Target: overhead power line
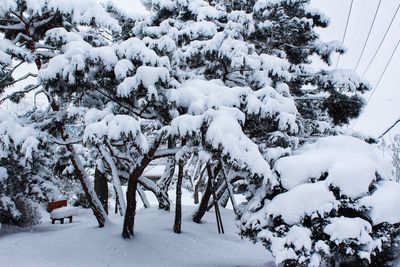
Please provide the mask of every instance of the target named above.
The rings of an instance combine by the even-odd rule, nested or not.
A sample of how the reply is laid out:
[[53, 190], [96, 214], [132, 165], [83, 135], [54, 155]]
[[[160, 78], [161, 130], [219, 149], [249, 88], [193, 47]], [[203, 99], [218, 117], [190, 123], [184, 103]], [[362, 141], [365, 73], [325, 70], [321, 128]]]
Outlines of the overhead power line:
[[362, 51], [357, 61], [357, 63], [355, 69], [356, 71], [360, 63], [362, 57], [364, 53], [368, 42], [374, 25], [376, 20], [376, 18], [380, 8], [382, 0], [379, 0], [379, 2], [375, 11], [374, 17], [370, 27], [369, 30], [368, 34], [363, 46]]
[[[384, 69], [382, 73], [379, 78], [379, 79], [367, 101], [365, 106], [367, 107], [377, 89], [385, 74], [400, 44], [400, 39], [399, 39]], [[357, 124], [359, 119], [358, 117], [355, 122], [351, 128], [353, 129]]]
[[379, 139], [381, 138], [389, 132], [399, 123], [400, 123], [400, 119], [399, 119], [393, 123], [390, 127], [381, 134], [378, 138]]
[[380, 43], [373, 56], [369, 62], [365, 70], [362, 75], [363, 78], [371, 66], [377, 55], [380, 50], [381, 47], [384, 42], [391, 27], [396, 17], [398, 12], [400, 9], [400, 1], [395, 12], [385, 33]]
[[[352, 0], [350, 6], [349, 11], [347, 17], [347, 19], [345, 29], [342, 39], [342, 44], [344, 44], [347, 33], [349, 22], [352, 11], [354, 0]], [[340, 61], [341, 55], [342, 54], [339, 54], [335, 69], [337, 69], [338, 66]]]
[[378, 81], [374, 89], [367, 102], [368, 105], [368, 103], [372, 97], [376, 90], [383, 78], [396, 52], [400, 44], [400, 39], [399, 39], [389, 59], [389, 60], [385, 66], [384, 70], [380, 76]]

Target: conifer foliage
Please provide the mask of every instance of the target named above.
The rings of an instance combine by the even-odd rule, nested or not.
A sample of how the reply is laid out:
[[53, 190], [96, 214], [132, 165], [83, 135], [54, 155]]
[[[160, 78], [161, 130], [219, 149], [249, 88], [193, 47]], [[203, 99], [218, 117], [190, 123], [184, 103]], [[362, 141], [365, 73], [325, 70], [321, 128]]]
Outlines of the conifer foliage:
[[[105, 172], [116, 196], [124, 222], [121, 232], [124, 238], [133, 238], [137, 193], [147, 207], [146, 190], [155, 195], [161, 209], [170, 210], [168, 191], [174, 185], [176, 192], [174, 232], [181, 233], [183, 227], [181, 203], [182, 186], [192, 192], [198, 205], [192, 220], [198, 223], [209, 209], [231, 203], [239, 221], [241, 235], [266, 245], [279, 263], [293, 266], [328, 263], [332, 257], [349, 255], [363, 264], [371, 263], [393, 243], [400, 218], [383, 216], [388, 203], [396, 201], [398, 184], [394, 183], [369, 145], [358, 139], [346, 136], [324, 137], [341, 133], [340, 127], [359, 115], [364, 104], [361, 94], [370, 89], [370, 85], [351, 70], [320, 70], [313, 67], [312, 60], [315, 55], [330, 65], [332, 52], [342, 53], [346, 50], [337, 42], [322, 42], [315, 29], [328, 26], [329, 20], [323, 13], [311, 7], [309, 0], [142, 0], [149, 12], [146, 16], [127, 15], [111, 4], [104, 7], [91, 0], [7, 1], [0, 9], [0, 31], [4, 37], [0, 42], [0, 91], [21, 80], [12, 73], [21, 64], [35, 64], [38, 72], [21, 77], [38, 76], [36, 83], [5, 97], [17, 101], [30, 91], [42, 92], [46, 95], [49, 105], [47, 109], [35, 109], [24, 115], [21, 121], [0, 114], [0, 139], [7, 140], [0, 155], [0, 186], [7, 189], [0, 193], [3, 207], [12, 210], [10, 175], [12, 168], [27, 169], [32, 165], [14, 166], [11, 157], [38, 159], [29, 175], [31, 184], [42, 185], [38, 191], [44, 199], [48, 191], [45, 180], [57, 184], [58, 176], [37, 174], [40, 168], [59, 166], [59, 162], [44, 160], [59, 158], [56, 151], [65, 151], [70, 164], [101, 227], [107, 222], [107, 216], [93, 189], [91, 172], [99, 168]], [[142, 176], [147, 166], [161, 162], [165, 165], [164, 174], [156, 183]], [[2, 120], [12, 122], [29, 134], [16, 140]], [[359, 159], [360, 174], [346, 163]], [[236, 204], [234, 194], [244, 194], [247, 202]], [[342, 148], [346, 148], [346, 160], [340, 157]], [[384, 193], [390, 195], [390, 199], [379, 200]], [[122, 185], [127, 185], [126, 197], [122, 192]], [[345, 225], [353, 225], [349, 231], [342, 230]], [[29, 138], [33, 147], [24, 145]], [[324, 150], [322, 158], [317, 150]]]

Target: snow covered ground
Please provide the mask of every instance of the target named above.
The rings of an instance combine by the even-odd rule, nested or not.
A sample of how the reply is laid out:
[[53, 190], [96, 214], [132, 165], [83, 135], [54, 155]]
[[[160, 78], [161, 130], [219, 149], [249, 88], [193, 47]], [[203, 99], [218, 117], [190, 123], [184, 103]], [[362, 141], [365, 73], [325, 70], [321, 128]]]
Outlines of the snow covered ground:
[[[122, 217], [113, 214], [109, 216], [113, 224], [103, 229], [97, 228], [94, 218], [89, 210], [82, 210], [73, 223], [59, 224], [52, 225], [49, 217], [44, 217], [42, 224], [27, 229], [11, 228], [5, 225], [0, 231], [0, 267], [10, 266], [108, 266], [239, 266], [263, 267], [275, 266], [269, 253], [260, 245], [254, 245], [246, 240], [241, 240], [237, 233], [232, 210], [222, 209], [222, 215], [225, 231], [225, 235], [218, 235], [214, 212], [209, 212], [205, 217], [202, 224], [192, 223], [191, 217], [194, 207], [189, 205], [193, 202], [188, 194], [184, 194], [183, 200], [186, 205], [183, 209], [182, 233], [178, 235], [172, 232], [174, 212], [159, 211], [156, 207], [147, 210], [140, 208], [137, 213], [135, 228], [135, 237], [131, 240], [125, 240], [121, 238]], [[149, 196], [149, 201], [154, 203], [154, 199]], [[170, 196], [174, 196], [172, 191]]]

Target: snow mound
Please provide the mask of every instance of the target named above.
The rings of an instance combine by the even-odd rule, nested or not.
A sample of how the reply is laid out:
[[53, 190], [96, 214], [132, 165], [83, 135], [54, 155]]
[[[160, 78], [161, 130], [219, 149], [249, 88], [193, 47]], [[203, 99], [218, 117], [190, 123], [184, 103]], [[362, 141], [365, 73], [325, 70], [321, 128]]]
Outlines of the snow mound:
[[51, 212], [50, 217], [52, 219], [60, 219], [72, 216], [74, 216], [78, 215], [79, 211], [79, 209], [75, 207], [62, 207], [56, 209]]
[[389, 181], [387, 182], [382, 182], [378, 187], [376, 191], [371, 195], [360, 199], [359, 204], [368, 208], [369, 208], [369, 215], [375, 225], [386, 222], [391, 224], [395, 224], [400, 223], [400, 184], [397, 182]]
[[292, 225], [298, 223], [306, 216], [311, 216], [315, 214], [324, 215], [324, 213], [328, 213], [337, 207], [339, 203], [335, 198], [332, 192], [329, 191], [324, 182], [302, 184], [285, 193], [280, 194], [275, 197], [271, 201], [266, 207], [265, 212], [274, 218], [280, 216], [286, 223]]
[[377, 155], [371, 146], [363, 141], [353, 137], [347, 136], [333, 136], [318, 139], [315, 143], [305, 145], [297, 151], [291, 156], [282, 158], [276, 162], [275, 169], [279, 174], [281, 183], [284, 188], [289, 190], [300, 184], [310, 182], [310, 178], [318, 180], [325, 176], [327, 185], [339, 188], [341, 195], [353, 198], [359, 197], [367, 193], [372, 182], [377, 180], [377, 173], [380, 178], [386, 179], [390, 179], [390, 173], [386, 163]]
[[329, 224], [324, 228], [324, 232], [330, 236], [330, 240], [340, 243], [346, 240], [351, 239], [355, 240], [359, 244], [366, 244], [372, 242], [372, 238], [369, 234], [372, 230], [372, 226], [366, 221], [360, 218], [349, 218], [341, 216], [337, 218], [331, 218]]

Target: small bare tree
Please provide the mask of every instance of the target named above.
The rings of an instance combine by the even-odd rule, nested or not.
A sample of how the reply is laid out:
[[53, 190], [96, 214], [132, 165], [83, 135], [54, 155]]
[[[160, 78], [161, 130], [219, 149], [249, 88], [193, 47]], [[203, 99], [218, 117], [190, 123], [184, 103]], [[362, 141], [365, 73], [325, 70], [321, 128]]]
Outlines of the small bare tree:
[[393, 176], [395, 177], [396, 181], [400, 181], [400, 134], [396, 134], [390, 141], [391, 142], [383, 141], [382, 143], [382, 147], [390, 154], [391, 158], [391, 163]]

